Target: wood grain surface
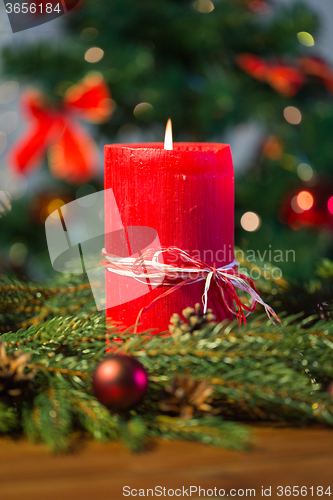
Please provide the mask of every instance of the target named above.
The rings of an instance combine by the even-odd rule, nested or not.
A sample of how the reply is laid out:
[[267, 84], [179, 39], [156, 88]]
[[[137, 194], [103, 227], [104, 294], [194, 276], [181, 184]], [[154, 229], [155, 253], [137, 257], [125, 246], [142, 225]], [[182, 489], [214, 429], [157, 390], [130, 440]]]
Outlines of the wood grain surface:
[[[43, 445], [33, 445], [25, 441], [15, 441], [5, 438], [0, 440], [0, 500], [119, 500], [125, 498], [149, 498], [123, 496], [123, 487], [127, 485], [131, 488], [144, 489], [160, 486], [170, 489], [195, 486], [205, 489], [224, 488], [227, 495], [231, 489], [255, 489], [255, 497], [263, 499], [261, 488], [273, 487], [270, 498], [277, 499], [295, 498], [277, 495], [277, 486], [315, 486], [314, 496], [309, 489], [307, 495], [298, 498], [318, 498], [316, 486], [330, 487], [333, 499], [333, 430], [320, 428], [302, 429], [262, 427], [253, 427], [256, 444], [250, 452], [226, 451], [191, 442], [157, 440], [151, 450], [137, 455], [130, 454], [121, 443], [103, 444], [88, 441], [81, 444], [75, 452], [61, 456], [51, 456]], [[203, 497], [193, 492], [191, 497], [180, 496], [196, 500]], [[330, 495], [323, 495], [321, 499], [330, 500]], [[152, 498], [172, 498], [170, 496], [154, 497]], [[238, 494], [232, 498], [242, 498]]]

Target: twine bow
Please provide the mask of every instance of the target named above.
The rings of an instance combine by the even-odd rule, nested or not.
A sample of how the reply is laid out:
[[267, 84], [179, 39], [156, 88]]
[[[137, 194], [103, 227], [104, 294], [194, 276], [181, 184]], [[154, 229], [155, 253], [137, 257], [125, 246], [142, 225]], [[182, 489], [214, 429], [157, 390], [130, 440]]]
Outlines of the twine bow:
[[[138, 315], [135, 326], [135, 333], [140, 322], [141, 316], [150, 309], [160, 300], [184, 286], [205, 280], [204, 292], [202, 296], [203, 311], [206, 315], [208, 304], [208, 294], [212, 281], [215, 281], [220, 291], [222, 300], [230, 312], [236, 316], [240, 327], [242, 322], [246, 323], [246, 316], [256, 308], [257, 303], [261, 304], [264, 308], [268, 317], [280, 321], [272, 308], [263, 301], [256, 289], [252, 279], [236, 270], [238, 265], [236, 260], [229, 264], [216, 269], [200, 260], [192, 257], [186, 252], [176, 247], [149, 249], [137, 258], [122, 258], [111, 256], [103, 249], [102, 254], [105, 258], [99, 263], [109, 271], [122, 276], [130, 277], [144, 284], [167, 286], [171, 287], [156, 298], [147, 306], [142, 308]], [[252, 303], [248, 306], [242, 302], [236, 291], [237, 287], [250, 295]], [[235, 304], [235, 311], [230, 307], [228, 298]], [[167, 263], [171, 258], [177, 265]], [[162, 255], [164, 262], [158, 260]]]

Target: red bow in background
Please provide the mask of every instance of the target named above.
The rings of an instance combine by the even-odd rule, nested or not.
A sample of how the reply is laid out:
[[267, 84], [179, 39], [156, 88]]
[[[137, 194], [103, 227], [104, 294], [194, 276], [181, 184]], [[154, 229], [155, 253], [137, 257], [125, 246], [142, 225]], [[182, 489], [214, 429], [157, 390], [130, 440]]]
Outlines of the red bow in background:
[[78, 183], [85, 183], [95, 175], [98, 163], [98, 151], [95, 142], [85, 129], [78, 123], [77, 117], [95, 123], [100, 123], [108, 120], [112, 113], [111, 96], [107, 83], [99, 73], [91, 73], [76, 85], [69, 88], [64, 97], [61, 107], [53, 109], [49, 106], [45, 97], [40, 91], [34, 90], [26, 91], [22, 97], [22, 105], [23, 111], [30, 121], [28, 130], [22, 138], [13, 147], [9, 154], [9, 165], [18, 172], [26, 174], [36, 169], [42, 161], [47, 151], [50, 167], [54, 175], [69, 182]]

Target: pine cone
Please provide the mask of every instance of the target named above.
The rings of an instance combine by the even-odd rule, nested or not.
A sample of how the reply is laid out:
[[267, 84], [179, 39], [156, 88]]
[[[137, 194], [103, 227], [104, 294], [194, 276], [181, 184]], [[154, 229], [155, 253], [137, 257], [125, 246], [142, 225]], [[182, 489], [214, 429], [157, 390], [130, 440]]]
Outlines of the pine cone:
[[178, 414], [181, 418], [190, 419], [196, 410], [201, 413], [218, 414], [219, 410], [211, 406], [212, 401], [211, 399], [214, 389], [205, 380], [197, 381], [189, 376], [176, 376], [173, 383], [165, 388], [160, 401], [158, 404], [159, 409], [164, 412], [170, 412]]
[[332, 312], [333, 314], [332, 306], [327, 302], [317, 303], [317, 308], [319, 312], [319, 316], [321, 319], [325, 319], [329, 321], [333, 320], [332, 319]]
[[203, 314], [201, 305], [198, 302], [195, 306], [195, 309], [188, 307], [182, 311], [182, 313], [187, 322], [184, 322], [178, 314], [174, 313], [170, 319], [169, 331], [173, 336], [177, 337], [185, 333], [195, 334], [195, 333], [200, 331], [204, 325], [213, 321], [216, 319], [213, 314], [211, 309], [208, 309], [206, 314]]
[[31, 358], [30, 354], [22, 351], [15, 351], [11, 356], [7, 356], [6, 350], [4, 342], [0, 341], [0, 395], [18, 396], [22, 394], [23, 391], [30, 381], [35, 375], [36, 371], [31, 371], [27, 373], [23, 372]]

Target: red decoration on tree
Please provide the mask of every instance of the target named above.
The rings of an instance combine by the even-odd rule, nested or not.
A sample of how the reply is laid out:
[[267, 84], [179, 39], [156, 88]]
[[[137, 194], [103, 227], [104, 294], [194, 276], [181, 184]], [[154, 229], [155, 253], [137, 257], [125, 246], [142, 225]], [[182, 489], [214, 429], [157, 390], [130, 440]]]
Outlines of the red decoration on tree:
[[145, 369], [141, 363], [131, 356], [117, 354], [119, 355], [110, 356], [106, 358], [98, 364], [93, 375], [93, 391], [98, 401], [113, 411], [120, 411], [127, 410], [139, 403], [143, 398], [148, 388], [148, 377]]
[[72, 86], [66, 93], [60, 108], [52, 108], [48, 105], [45, 97], [40, 91], [34, 90], [27, 91], [22, 97], [22, 104], [23, 110], [30, 120], [29, 129], [9, 153], [9, 165], [18, 172], [27, 173], [36, 169], [49, 148], [49, 164], [54, 175], [69, 182], [78, 183], [85, 183], [94, 176], [98, 161], [98, 154], [96, 145], [93, 139], [75, 119], [77, 117], [96, 123], [105, 122], [111, 115], [111, 96], [107, 85], [101, 74], [95, 73], [89, 75], [76, 85]]
[[282, 65], [271, 65], [268, 71], [267, 78], [268, 83], [278, 92], [286, 97], [292, 97], [297, 94], [306, 81], [306, 78], [299, 69], [289, 66], [280, 64]]
[[308, 79], [308, 77], [317, 79], [327, 88], [328, 92], [333, 93], [333, 71], [330, 66], [319, 58], [303, 57], [297, 61], [297, 65], [293, 66], [286, 64], [269, 61], [253, 54], [241, 54], [235, 59], [239, 67], [256, 79], [262, 81], [269, 83], [277, 92], [287, 97], [292, 97], [297, 94]]
[[238, 66], [253, 77], [258, 80], [266, 82], [279, 93], [287, 97], [294, 97], [307, 80], [303, 72], [297, 68], [286, 64], [270, 62], [253, 54], [241, 54], [236, 59]]
[[300, 65], [304, 72], [308, 75], [319, 79], [327, 89], [331, 93], [333, 93], [333, 71], [329, 65], [320, 59], [318, 58], [304, 57], [300, 59]]
[[252, 76], [252, 77], [262, 81], [266, 81], [267, 71], [267, 65], [266, 61], [258, 56], [252, 54], [248, 54], [244, 53], [237, 56], [236, 61], [239, 67]]
[[262, 0], [250, 0], [247, 5], [248, 8], [254, 12], [258, 12], [258, 13], [262, 12], [266, 12], [268, 9], [268, 5], [266, 1]]

